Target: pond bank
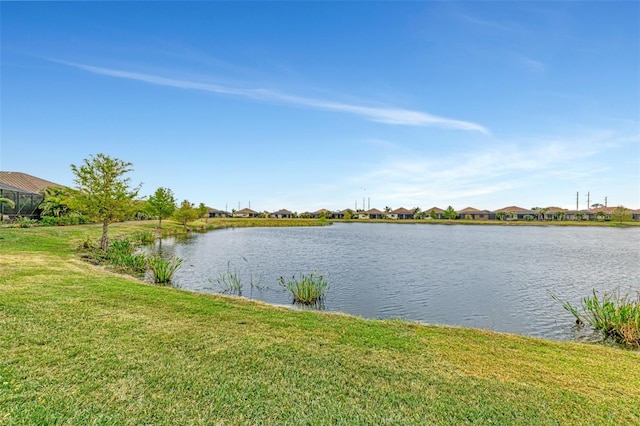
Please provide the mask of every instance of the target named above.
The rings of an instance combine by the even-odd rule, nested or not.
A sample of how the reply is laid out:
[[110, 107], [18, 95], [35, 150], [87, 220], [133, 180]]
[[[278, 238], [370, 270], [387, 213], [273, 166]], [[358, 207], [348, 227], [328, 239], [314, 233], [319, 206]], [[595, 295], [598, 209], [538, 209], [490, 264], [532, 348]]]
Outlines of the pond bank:
[[[75, 256], [75, 242], [100, 233], [87, 227], [0, 229], [0, 417], [9, 424], [86, 423], [132, 424], [221, 423], [227, 424], [340, 423], [452, 424], [468, 422], [514, 424], [638, 424], [640, 420], [640, 358], [637, 353], [592, 345], [554, 342], [472, 329], [424, 326], [395, 320], [365, 320], [352, 316], [292, 311], [236, 298], [198, 294], [140, 283], [79, 261]], [[140, 230], [129, 224], [114, 224], [113, 235], [125, 235]]]

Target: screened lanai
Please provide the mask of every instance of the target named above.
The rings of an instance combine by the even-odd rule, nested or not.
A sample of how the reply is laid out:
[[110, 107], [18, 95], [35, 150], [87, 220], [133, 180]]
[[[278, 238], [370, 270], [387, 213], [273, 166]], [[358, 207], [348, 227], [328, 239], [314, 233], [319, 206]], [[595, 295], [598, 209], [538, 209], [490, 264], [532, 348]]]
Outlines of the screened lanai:
[[38, 216], [37, 210], [44, 197], [42, 194], [31, 192], [0, 182], [0, 198], [5, 198], [11, 200], [14, 204], [13, 208], [9, 203], [0, 203], [0, 218], [4, 218], [6, 215], [10, 219], [20, 216], [22, 217], [35, 218]]

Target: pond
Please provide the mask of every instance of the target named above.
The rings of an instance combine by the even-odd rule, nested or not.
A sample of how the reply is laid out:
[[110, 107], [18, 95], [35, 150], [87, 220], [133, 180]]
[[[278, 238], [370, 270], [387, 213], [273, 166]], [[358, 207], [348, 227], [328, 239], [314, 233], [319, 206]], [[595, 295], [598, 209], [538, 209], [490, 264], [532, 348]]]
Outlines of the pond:
[[221, 293], [222, 289], [215, 280], [228, 271], [237, 272], [243, 284], [242, 296], [280, 305], [292, 305], [291, 296], [277, 281], [280, 276], [287, 278], [316, 271], [327, 279], [330, 285], [323, 308], [369, 318], [397, 318], [429, 324], [457, 325], [559, 340], [595, 340], [593, 333], [575, 328], [573, 317], [551, 298], [550, 292], [576, 305], [594, 289], [600, 293], [616, 289], [635, 295], [640, 289], [640, 228], [533, 226], [482, 226], [370, 223], [339, 223], [326, 227], [233, 228], [196, 235], [184, 241], [168, 239], [156, 243], [155, 249], [166, 256], [175, 255], [184, 259], [184, 264], [174, 277], [174, 286], [204, 292]]

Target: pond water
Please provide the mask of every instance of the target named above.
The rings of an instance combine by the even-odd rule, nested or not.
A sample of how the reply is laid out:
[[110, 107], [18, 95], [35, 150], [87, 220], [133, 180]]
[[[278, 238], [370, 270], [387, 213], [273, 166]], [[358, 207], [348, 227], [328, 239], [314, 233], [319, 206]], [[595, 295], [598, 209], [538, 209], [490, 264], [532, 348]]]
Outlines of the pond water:
[[574, 318], [550, 297], [550, 292], [576, 305], [594, 289], [600, 293], [617, 289], [635, 296], [640, 290], [640, 228], [532, 226], [474, 226], [454, 225], [339, 223], [323, 227], [273, 228], [233, 228], [196, 235], [184, 241], [168, 239], [156, 243], [155, 249], [166, 256], [175, 255], [185, 259], [174, 278], [174, 286], [197, 291], [219, 293], [223, 291], [215, 280], [228, 271], [237, 272], [243, 284], [243, 296], [279, 305], [292, 305], [291, 295], [277, 283], [278, 278], [316, 271], [328, 280], [330, 287], [322, 309], [343, 312], [368, 318], [399, 318], [422, 323], [456, 325], [562, 340], [594, 340], [594, 334], [574, 327]]

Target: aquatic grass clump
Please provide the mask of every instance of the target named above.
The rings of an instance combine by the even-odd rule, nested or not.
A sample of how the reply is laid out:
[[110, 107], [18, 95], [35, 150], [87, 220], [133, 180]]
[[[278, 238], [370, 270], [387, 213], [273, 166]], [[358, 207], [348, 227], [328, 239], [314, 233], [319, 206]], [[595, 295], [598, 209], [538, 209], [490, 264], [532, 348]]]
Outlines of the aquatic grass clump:
[[329, 287], [328, 284], [322, 275], [318, 275], [315, 271], [309, 275], [301, 274], [301, 278], [297, 280], [294, 275], [291, 280], [285, 280], [284, 276], [279, 278], [279, 284], [287, 289], [291, 294], [295, 302], [307, 305], [317, 304], [324, 300], [326, 291]]
[[[593, 296], [583, 298], [581, 303], [582, 313], [568, 302], [563, 302], [563, 307], [575, 317], [577, 325], [588, 324], [595, 329], [601, 331], [605, 336], [625, 345], [640, 347], [640, 292], [635, 300], [627, 295], [621, 295], [619, 291], [605, 292], [601, 300], [594, 289]], [[553, 295], [554, 300], [559, 300]]]
[[148, 261], [148, 266], [153, 274], [154, 283], [169, 283], [174, 274], [183, 263], [183, 259], [174, 256], [169, 259], [168, 260], [156, 255], [149, 258]]
[[256, 289], [261, 290], [265, 288], [261, 285], [264, 279], [264, 274], [258, 274], [246, 257], [241, 256], [245, 263], [245, 267], [242, 271], [242, 275], [237, 268], [231, 269], [231, 259], [227, 263], [227, 271], [219, 274], [219, 276], [214, 280], [209, 279], [209, 283], [216, 284], [222, 293], [228, 293], [242, 295], [243, 283], [241, 276], [247, 277], [251, 290]]
[[[232, 272], [230, 266], [231, 260], [227, 264], [227, 271], [221, 274], [216, 278], [215, 282], [218, 286], [222, 293], [231, 293], [233, 294], [242, 295], [242, 282], [239, 274], [235, 268]], [[213, 283], [210, 279], [209, 281]]]
[[128, 239], [113, 240], [106, 253], [106, 256], [108, 263], [121, 269], [127, 271], [131, 271], [137, 273], [144, 273], [147, 268], [147, 258], [142, 254], [135, 254], [135, 244]]

